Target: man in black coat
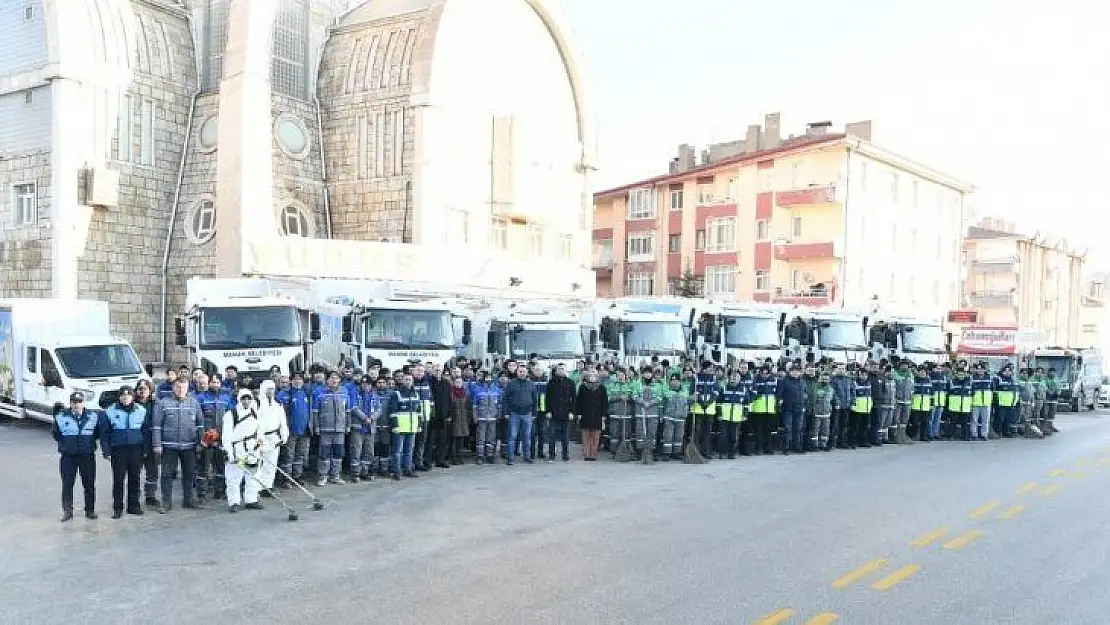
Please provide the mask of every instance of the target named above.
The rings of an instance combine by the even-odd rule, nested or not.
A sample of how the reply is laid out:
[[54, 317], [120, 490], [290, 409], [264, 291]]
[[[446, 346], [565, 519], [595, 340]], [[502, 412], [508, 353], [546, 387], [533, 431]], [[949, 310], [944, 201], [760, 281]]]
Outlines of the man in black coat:
[[447, 468], [451, 466], [447, 461], [451, 440], [451, 432], [446, 423], [452, 409], [451, 383], [437, 365], [429, 371], [429, 386], [433, 403], [432, 413], [429, 423], [427, 445], [431, 447], [430, 454], [437, 468]]
[[807, 391], [806, 382], [801, 377], [801, 367], [797, 364], [791, 364], [787, 375], [779, 381], [776, 391], [786, 439], [783, 448], [783, 454], [791, 452], [804, 453], [803, 443], [805, 436], [805, 407], [807, 399]]
[[569, 423], [575, 402], [576, 390], [574, 382], [569, 378], [565, 365], [560, 364], [556, 368], [553, 376], [547, 383], [545, 393], [545, 404], [550, 417], [550, 434], [548, 438], [548, 456], [549, 462], [554, 461], [557, 442], [561, 444], [563, 462], [569, 461]]

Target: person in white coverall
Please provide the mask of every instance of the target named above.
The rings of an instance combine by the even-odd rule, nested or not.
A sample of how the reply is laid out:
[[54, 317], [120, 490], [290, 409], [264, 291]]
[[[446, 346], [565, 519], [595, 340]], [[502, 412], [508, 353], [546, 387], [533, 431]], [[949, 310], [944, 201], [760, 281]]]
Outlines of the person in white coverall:
[[262, 438], [262, 464], [259, 470], [258, 475], [263, 487], [268, 490], [273, 487], [281, 447], [285, 444], [289, 437], [285, 408], [275, 399], [276, 385], [272, 380], [267, 380], [261, 383], [258, 413], [259, 425]]
[[226, 495], [230, 513], [239, 512], [241, 502], [245, 500], [245, 507], [249, 509], [263, 509], [262, 504], [258, 500], [260, 487], [258, 479], [250, 475], [258, 469], [262, 455], [262, 433], [253, 394], [247, 389], [240, 389], [238, 393], [236, 405], [223, 416], [222, 440], [227, 459], [225, 473]]

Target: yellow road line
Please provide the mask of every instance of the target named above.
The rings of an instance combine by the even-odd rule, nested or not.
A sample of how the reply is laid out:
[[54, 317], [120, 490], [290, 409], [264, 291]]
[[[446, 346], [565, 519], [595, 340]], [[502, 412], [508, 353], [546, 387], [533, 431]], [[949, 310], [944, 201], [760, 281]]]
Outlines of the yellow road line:
[[784, 608], [761, 618], [755, 621], [755, 625], [779, 625], [792, 617], [795, 613], [792, 609]]
[[1028, 482], [1020, 487], [1016, 492], [1017, 495], [1022, 495], [1030, 492], [1037, 489], [1040, 484], [1037, 482]]
[[944, 545], [944, 549], [949, 550], [956, 550], [961, 549], [982, 536], [984, 532], [977, 530], [971, 530], [948, 542]]
[[1002, 501], [995, 500], [985, 504], [974, 510], [969, 514], [970, 518], [980, 518], [985, 516], [995, 509], [1002, 505]]
[[1016, 516], [1026, 509], [1026, 505], [1018, 504], [1020, 505], [1015, 505], [1004, 511], [998, 515], [998, 519], [1007, 520], [1005, 519], [1010, 519]]
[[1062, 468], [1058, 468], [1050, 472], [1049, 475], [1052, 477], [1058, 477], [1067, 474], [1067, 470]]
[[1042, 491], [1041, 494], [1042, 497], [1047, 497], [1055, 494], [1059, 492], [1062, 488], [1061, 486], [1053, 484], [1045, 487]]
[[887, 559], [875, 559], [847, 573], [833, 582], [832, 585], [835, 588], [844, 588], [877, 571], [884, 567], [887, 563]]
[[873, 589], [883, 591], [888, 590], [911, 577], [922, 568], [920, 565], [907, 565], [890, 574], [886, 577], [876, 582], [872, 586]]
[[921, 548], [926, 547], [947, 534], [947, 528], [941, 528], [929, 532], [919, 537], [909, 544], [914, 548]]
[[839, 617], [836, 613], [821, 613], [806, 621], [805, 625], [829, 625], [837, 621]]
[[1065, 476], [1070, 479], [1081, 479], [1086, 477], [1090, 474], [1084, 471], [1074, 471], [1069, 473]]

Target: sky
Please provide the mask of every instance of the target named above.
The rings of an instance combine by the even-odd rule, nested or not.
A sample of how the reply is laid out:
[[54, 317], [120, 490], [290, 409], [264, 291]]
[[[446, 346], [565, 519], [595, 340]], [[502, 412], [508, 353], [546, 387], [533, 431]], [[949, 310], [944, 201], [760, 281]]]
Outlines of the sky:
[[1110, 118], [1110, 40], [1101, 24], [1100, 3], [1077, 0], [768, 0], [759, 3], [747, 0], [560, 0], [583, 56], [598, 133], [598, 190], [665, 172], [680, 143], [705, 144], [742, 138], [748, 125], [762, 122], [764, 113], [781, 112], [783, 134], [801, 134], [807, 121], [832, 120], [836, 125], [871, 118], [874, 143], [975, 185], [976, 191], [967, 203], [977, 215], [1013, 220], [1023, 232], [1051, 232], [1065, 237], [1076, 247], [1089, 249], [1093, 268], [1110, 269], [1110, 250], [1099, 249], [1110, 224]]

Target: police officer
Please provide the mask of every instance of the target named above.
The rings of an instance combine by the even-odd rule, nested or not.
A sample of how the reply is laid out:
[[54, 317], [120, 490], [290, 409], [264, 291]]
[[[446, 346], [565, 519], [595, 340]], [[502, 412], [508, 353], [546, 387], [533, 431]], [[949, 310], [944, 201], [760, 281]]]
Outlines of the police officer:
[[103, 417], [101, 413], [86, 409], [83, 394], [75, 392], [70, 397], [70, 408], [56, 411], [52, 431], [53, 438], [57, 441], [60, 457], [59, 466], [62, 483], [62, 501], [63, 513], [62, 522], [69, 522], [73, 517], [73, 489], [79, 473], [84, 493], [84, 509], [86, 518], [92, 520], [98, 518], [95, 509], [95, 459], [96, 443], [104, 429]]
[[763, 364], [752, 387], [751, 415], [754, 423], [755, 454], [769, 455], [773, 452], [771, 439], [773, 430], [776, 426], [777, 406], [777, 390], [778, 380], [773, 374], [769, 365]]
[[144, 443], [149, 430], [151, 417], [143, 406], [135, 403], [132, 387], [124, 386], [119, 389], [118, 402], [105, 411], [105, 433], [101, 439], [105, 456], [110, 457], [113, 477], [113, 519], [120, 519], [124, 510], [124, 490], [126, 481], [126, 510], [129, 515], [143, 515], [139, 502], [140, 484], [140, 472], [143, 465]]
[[999, 376], [993, 380], [993, 399], [995, 404], [994, 409], [993, 429], [998, 436], [1007, 438], [1011, 436], [1011, 428], [1014, 424], [1019, 398], [1017, 384], [1012, 375], [1012, 366], [1008, 364], [1001, 369]]
[[744, 408], [748, 400], [746, 387], [739, 371], [732, 371], [729, 375], [728, 382], [720, 394], [720, 403], [718, 407], [721, 429], [718, 452], [720, 458], [735, 459], [739, 439], [739, 434], [744, 418]]
[[697, 376], [695, 383], [692, 410], [694, 417], [695, 431], [691, 432], [691, 440], [696, 442], [697, 448], [706, 459], [712, 458], [711, 436], [716, 418], [720, 389], [713, 362], [707, 360], [703, 362], [701, 372]]

